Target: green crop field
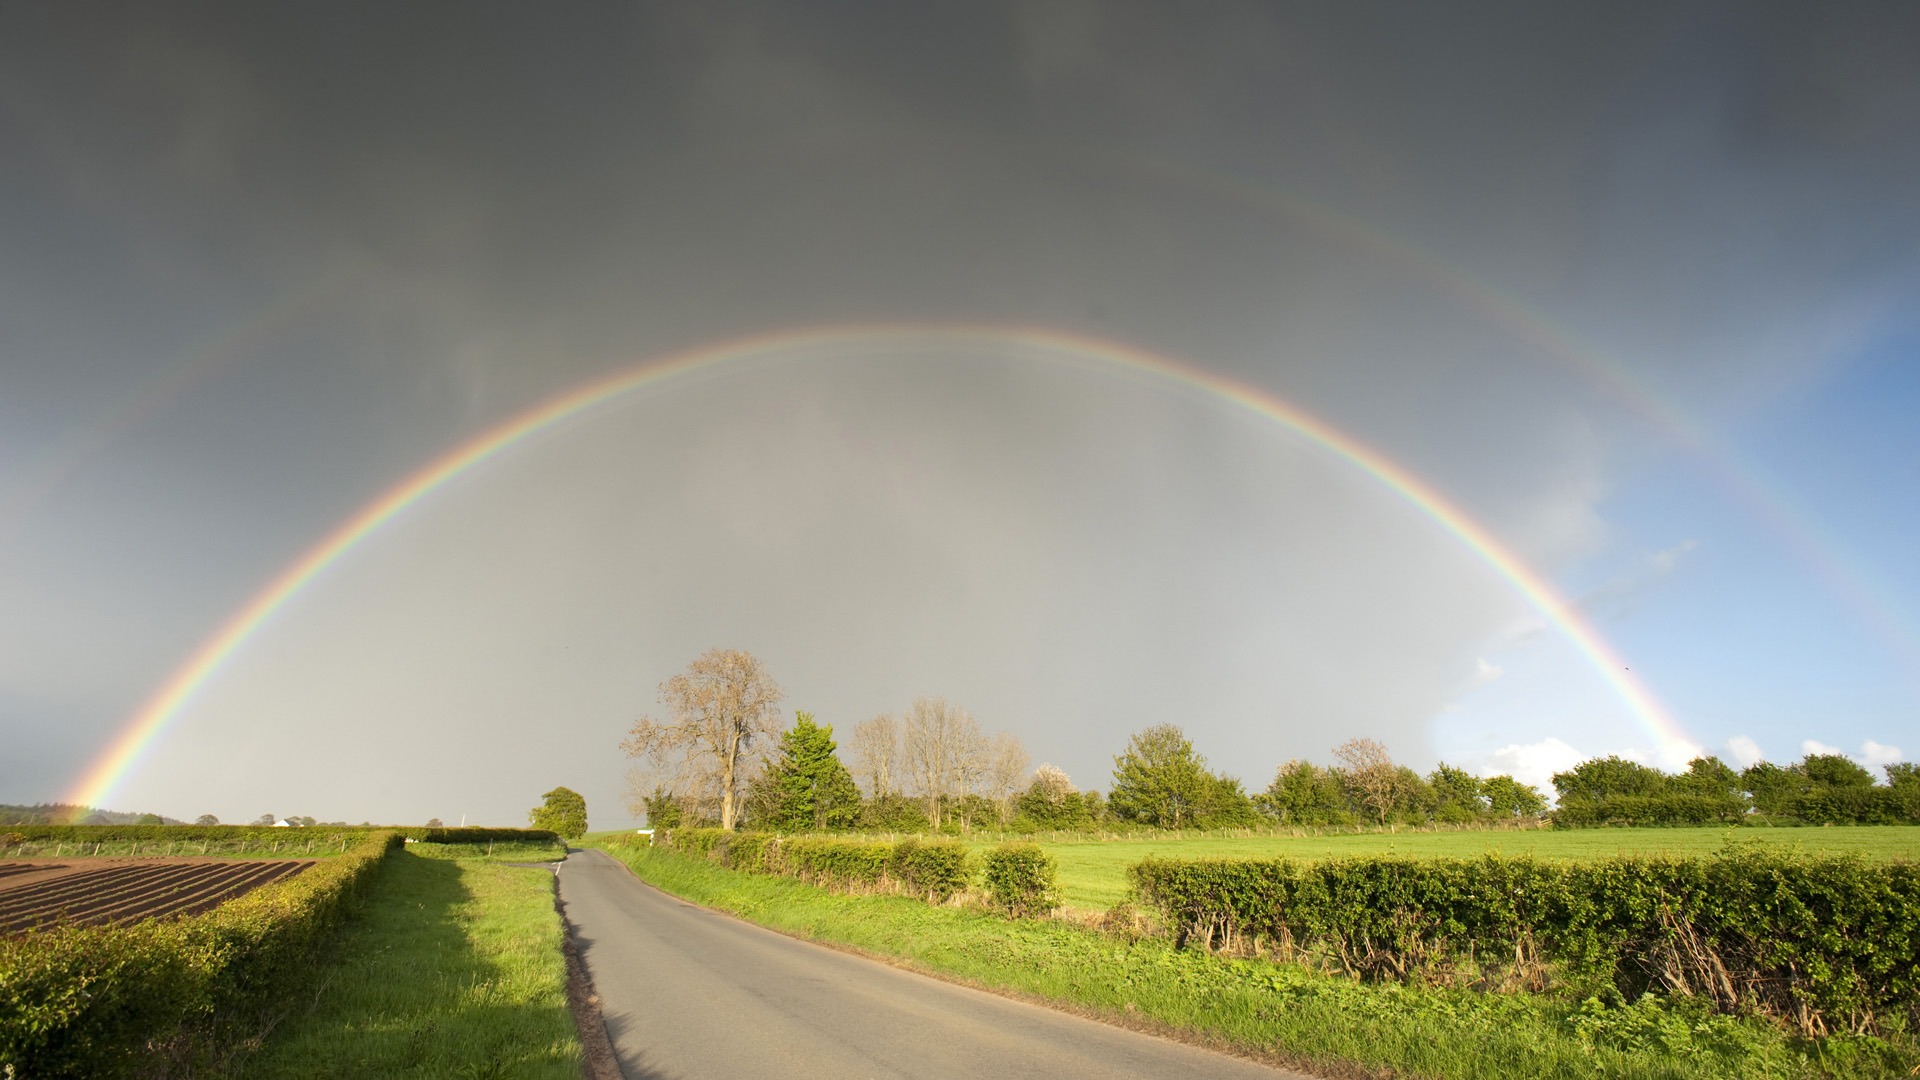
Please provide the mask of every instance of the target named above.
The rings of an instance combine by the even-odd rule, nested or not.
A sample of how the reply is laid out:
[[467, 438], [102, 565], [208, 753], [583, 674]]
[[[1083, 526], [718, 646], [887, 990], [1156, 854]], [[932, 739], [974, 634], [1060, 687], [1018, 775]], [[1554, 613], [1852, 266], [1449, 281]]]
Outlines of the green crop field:
[[1852, 826], [1828, 828], [1704, 828], [1476, 830], [1421, 832], [1380, 832], [1292, 836], [1259, 835], [1244, 837], [1209, 836], [1067, 840], [1036, 838], [1057, 860], [1062, 897], [1068, 907], [1104, 910], [1119, 902], [1127, 891], [1126, 869], [1150, 855], [1165, 858], [1322, 859], [1362, 855], [1398, 855], [1414, 857], [1475, 857], [1490, 853], [1551, 859], [1586, 859], [1625, 854], [1698, 855], [1712, 853], [1730, 840], [1755, 841], [1816, 854], [1856, 854], [1869, 858], [1920, 859], [1920, 826]]

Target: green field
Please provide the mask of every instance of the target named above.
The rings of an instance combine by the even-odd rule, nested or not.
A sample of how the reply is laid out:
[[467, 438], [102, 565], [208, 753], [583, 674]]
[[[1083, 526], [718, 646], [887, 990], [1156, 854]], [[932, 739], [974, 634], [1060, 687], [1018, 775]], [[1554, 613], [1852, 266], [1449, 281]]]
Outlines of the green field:
[[290, 998], [288, 1014], [274, 1028], [259, 1053], [242, 1060], [230, 1075], [247, 1080], [320, 1076], [373, 1079], [398, 1076], [578, 1080], [582, 1057], [565, 994], [566, 974], [552, 875], [544, 869], [509, 867], [480, 858], [453, 859], [446, 850], [424, 857], [412, 848], [473, 848], [468, 845], [411, 845], [386, 857], [362, 909], [344, 929], [332, 960], [312, 974], [311, 984]]
[[1589, 859], [1623, 854], [1704, 855], [1719, 849], [1730, 840], [1755, 841], [1816, 854], [1856, 854], [1869, 858], [1920, 859], [1920, 826], [1852, 826], [1829, 828], [1703, 828], [1475, 830], [1234, 837], [1206, 836], [1039, 841], [1058, 862], [1059, 884], [1067, 907], [1106, 910], [1125, 897], [1127, 867], [1146, 858], [1326, 859], [1347, 856], [1474, 857], [1491, 853], [1552, 859]]

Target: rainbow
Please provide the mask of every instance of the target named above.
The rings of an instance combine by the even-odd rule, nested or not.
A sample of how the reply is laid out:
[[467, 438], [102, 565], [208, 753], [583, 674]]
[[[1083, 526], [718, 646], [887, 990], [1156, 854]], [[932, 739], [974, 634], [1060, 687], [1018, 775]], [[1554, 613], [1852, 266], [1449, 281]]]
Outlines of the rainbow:
[[1594, 627], [1544, 578], [1433, 487], [1380, 452], [1272, 393], [1129, 345], [1042, 328], [962, 325], [877, 324], [804, 328], [731, 339], [656, 358], [582, 385], [514, 416], [458, 446], [379, 496], [314, 545], [234, 614], [155, 693], [77, 781], [63, 801], [100, 806], [139, 765], [146, 751], [227, 661], [282, 607], [364, 540], [442, 486], [540, 432], [643, 389], [657, 387], [692, 372], [807, 348], [873, 346], [891, 342], [1022, 350], [1060, 362], [1080, 362], [1098, 370], [1130, 374], [1157, 385], [1193, 391], [1279, 425], [1363, 471], [1448, 532], [1506, 581], [1577, 648], [1665, 752], [1697, 745]]

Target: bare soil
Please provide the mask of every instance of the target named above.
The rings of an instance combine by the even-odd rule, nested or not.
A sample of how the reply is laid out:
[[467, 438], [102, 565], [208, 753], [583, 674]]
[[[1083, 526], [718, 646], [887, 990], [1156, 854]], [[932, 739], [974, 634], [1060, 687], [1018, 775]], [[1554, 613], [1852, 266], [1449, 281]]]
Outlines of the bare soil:
[[311, 860], [241, 860], [187, 857], [183, 858], [153, 858], [65, 859], [57, 862], [0, 864], [0, 937], [61, 925], [105, 925], [201, 913], [261, 886], [296, 874], [315, 863]]

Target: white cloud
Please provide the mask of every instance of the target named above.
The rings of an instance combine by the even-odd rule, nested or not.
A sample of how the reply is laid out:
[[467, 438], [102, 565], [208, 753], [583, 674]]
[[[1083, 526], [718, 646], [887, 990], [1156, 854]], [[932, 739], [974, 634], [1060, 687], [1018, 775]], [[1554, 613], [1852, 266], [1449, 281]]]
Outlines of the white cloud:
[[1504, 674], [1503, 668], [1483, 658], [1477, 658], [1473, 681], [1475, 685], [1484, 685], [1497, 680]]
[[1839, 747], [1828, 745], [1812, 739], [1802, 740], [1801, 747], [1803, 754], [1810, 755], [1843, 755], [1844, 753]]
[[1860, 754], [1855, 759], [1870, 769], [1905, 761], [1903, 752], [1900, 748], [1883, 744], [1869, 738], [1863, 743]]
[[1742, 768], [1746, 768], [1764, 759], [1764, 755], [1754, 739], [1744, 735], [1737, 735], [1727, 740], [1725, 745], [1729, 756], [1735, 764]]
[[1554, 791], [1552, 775], [1570, 768], [1587, 759], [1588, 755], [1584, 754], [1557, 738], [1550, 737], [1536, 743], [1509, 745], [1488, 754], [1479, 770], [1482, 776], [1505, 774], [1532, 785], [1551, 797]]

